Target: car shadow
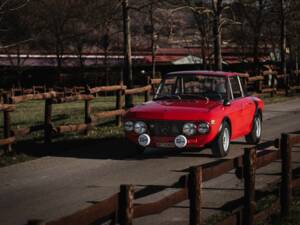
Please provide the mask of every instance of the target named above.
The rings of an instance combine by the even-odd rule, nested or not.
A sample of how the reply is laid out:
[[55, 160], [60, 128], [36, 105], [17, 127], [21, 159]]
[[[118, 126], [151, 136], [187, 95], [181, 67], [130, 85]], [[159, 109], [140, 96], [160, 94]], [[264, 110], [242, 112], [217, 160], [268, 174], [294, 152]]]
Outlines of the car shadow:
[[24, 153], [31, 156], [36, 157], [50, 156], [61, 157], [83, 158], [92, 159], [123, 159], [131, 157], [135, 155], [134, 149], [127, 147], [126, 142], [123, 138], [106, 138], [104, 139], [80, 139], [70, 140], [56, 141], [50, 144], [45, 144], [41, 142], [43, 141], [37, 142], [36, 140], [22, 141], [18, 142], [14, 147], [17, 153]]
[[[97, 139], [95, 138], [73, 139], [56, 141], [50, 144], [44, 144], [42, 139], [28, 140], [19, 141], [14, 146], [14, 150], [18, 153], [24, 153], [30, 156], [37, 157], [49, 156], [60, 157], [80, 158], [87, 159], [103, 159], [126, 160], [143, 160], [159, 158], [179, 157], [186, 158], [190, 157], [209, 158], [213, 158], [213, 156], [208, 148], [183, 150], [175, 149], [148, 149], [142, 154], [138, 154], [134, 146], [130, 144], [122, 137], [112, 137], [108, 138]], [[245, 142], [233, 142], [232, 145], [245, 145]]]

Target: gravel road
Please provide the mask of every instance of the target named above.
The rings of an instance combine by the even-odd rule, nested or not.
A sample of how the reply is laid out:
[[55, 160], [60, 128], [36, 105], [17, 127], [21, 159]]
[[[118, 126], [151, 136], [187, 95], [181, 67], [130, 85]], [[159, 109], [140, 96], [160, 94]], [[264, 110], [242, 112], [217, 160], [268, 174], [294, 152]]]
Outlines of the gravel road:
[[[181, 175], [185, 174], [186, 169], [192, 166], [208, 163], [217, 160], [212, 158], [208, 149], [198, 152], [180, 152], [172, 150], [164, 150], [150, 149], [142, 156], [135, 156], [125, 150], [122, 140], [115, 139], [88, 142], [80, 145], [73, 142], [73, 147], [63, 151], [53, 151], [49, 156], [0, 169], [0, 224], [7, 225], [18, 225], [25, 224], [28, 219], [34, 219], [52, 220], [79, 210], [108, 197], [119, 190], [119, 184], [135, 184], [138, 192], [137, 202], [147, 202], [155, 200], [175, 190], [167, 187], [175, 183]], [[270, 140], [279, 137], [281, 132], [300, 131], [300, 97], [286, 102], [267, 105], [264, 114], [263, 141]], [[205, 184], [204, 197], [205, 219], [228, 206], [227, 201], [232, 201], [240, 197], [243, 193], [242, 184], [231, 172]], [[183, 202], [159, 215], [151, 216], [135, 220], [133, 224], [154, 225], [181, 225], [188, 224], [188, 202]], [[272, 181], [277, 175], [269, 176], [279, 170], [280, 163], [275, 162], [270, 165], [258, 171], [257, 182], [259, 186]], [[242, 139], [233, 143], [229, 158], [242, 154], [242, 149], [248, 147]], [[300, 162], [300, 152], [295, 151], [292, 160]], [[144, 198], [145, 194], [150, 195]]]

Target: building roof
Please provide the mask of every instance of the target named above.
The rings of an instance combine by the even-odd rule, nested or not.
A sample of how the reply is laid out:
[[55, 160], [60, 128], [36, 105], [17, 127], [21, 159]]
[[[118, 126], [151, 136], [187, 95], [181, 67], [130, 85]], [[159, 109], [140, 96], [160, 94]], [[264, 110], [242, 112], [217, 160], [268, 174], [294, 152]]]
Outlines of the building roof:
[[231, 72], [215, 71], [208, 71], [197, 70], [193, 71], [178, 71], [169, 73], [165, 75], [165, 76], [188, 75], [200, 75], [217, 76], [222, 76], [227, 77], [236, 76], [239, 74], [237, 73]]
[[[201, 57], [200, 50], [199, 48], [159, 48], [156, 53], [155, 60], [158, 65], [176, 65], [197, 64], [201, 64], [203, 61]], [[18, 65], [18, 56], [21, 60], [21, 66], [34, 67], [56, 67], [57, 65], [56, 55], [52, 54], [23, 54], [19, 56], [15, 54], [0, 54], [0, 66], [14, 66]], [[104, 65], [105, 56], [102, 52], [98, 54], [85, 54], [80, 57], [78, 55], [70, 54], [66, 54], [61, 57], [63, 67], [78, 67], [80, 64], [80, 59], [82, 59], [85, 66], [99, 66]], [[228, 65], [253, 62], [252, 57], [243, 58], [239, 55], [236, 48], [222, 48], [223, 60], [223, 64], [228, 64]], [[152, 63], [152, 59], [151, 52], [144, 52], [133, 52], [132, 61], [136, 64], [148, 65]], [[124, 60], [123, 53], [121, 52], [111, 52], [107, 57], [107, 63], [110, 65], [122, 65]], [[260, 61], [263, 62], [272, 59], [267, 55], [260, 55]]]

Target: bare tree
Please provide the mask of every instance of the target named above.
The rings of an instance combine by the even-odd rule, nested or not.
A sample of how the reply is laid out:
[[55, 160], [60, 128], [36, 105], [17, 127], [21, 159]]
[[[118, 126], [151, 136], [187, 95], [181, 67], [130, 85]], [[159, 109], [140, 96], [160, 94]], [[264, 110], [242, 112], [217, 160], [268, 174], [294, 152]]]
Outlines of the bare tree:
[[[81, 52], [85, 45], [83, 36], [92, 31], [93, 27], [87, 27], [88, 16], [94, 15], [90, 9], [90, 5], [95, 3], [91, 0], [84, 1], [76, 0], [78, 1], [70, 0], [32, 0], [31, 4], [33, 11], [35, 28], [36, 32], [39, 32], [38, 45], [43, 48], [46, 52], [51, 53], [55, 52], [56, 57], [57, 73], [58, 77], [62, 70], [63, 62], [63, 55], [67, 52], [71, 52], [72, 41], [76, 46], [77, 52]], [[80, 58], [81, 62], [82, 58]]]
[[201, 57], [203, 61], [203, 65], [204, 69], [207, 69], [208, 65], [207, 53], [210, 48], [209, 36], [210, 30], [210, 16], [208, 11], [204, 10], [194, 10], [197, 8], [203, 9], [205, 6], [205, 2], [202, 0], [196, 2], [195, 0], [186, 0], [187, 4], [191, 7], [194, 18], [196, 22], [197, 28], [200, 34], [200, 35]]
[[263, 27], [265, 23], [267, 17], [268, 11], [270, 8], [270, 1], [268, 0], [239, 0], [240, 6], [241, 11], [242, 10], [243, 14], [246, 18], [247, 24], [251, 31], [251, 35], [253, 39], [253, 45], [252, 43], [253, 51], [253, 72], [254, 74], [258, 74], [260, 70], [259, 65], [259, 48], [262, 36], [263, 31]]
[[1, 37], [0, 42], [0, 46], [1, 52], [6, 53], [9, 61], [11, 65], [16, 69], [16, 76], [14, 79], [19, 86], [21, 85], [21, 76], [23, 72], [23, 65], [25, 61], [24, 57], [21, 57], [21, 49], [29, 49], [29, 45], [32, 40], [32, 34], [30, 28], [30, 22], [28, 16], [28, 9], [27, 5], [28, 1], [22, 0], [15, 1], [9, 0], [2, 0], [0, 3], [0, 33]]

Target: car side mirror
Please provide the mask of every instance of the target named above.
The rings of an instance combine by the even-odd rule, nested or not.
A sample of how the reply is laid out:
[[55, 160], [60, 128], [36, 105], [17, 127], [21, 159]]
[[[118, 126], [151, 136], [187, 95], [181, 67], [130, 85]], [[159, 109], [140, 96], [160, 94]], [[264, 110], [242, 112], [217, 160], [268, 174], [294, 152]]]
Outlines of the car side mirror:
[[224, 99], [223, 104], [225, 106], [230, 106], [231, 104], [230, 100], [226, 99]]

